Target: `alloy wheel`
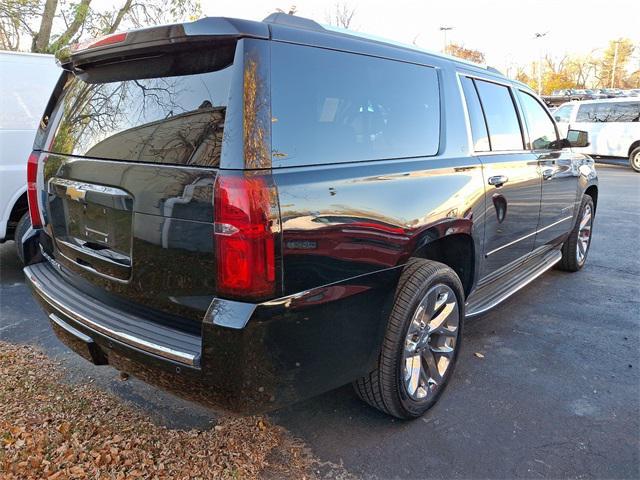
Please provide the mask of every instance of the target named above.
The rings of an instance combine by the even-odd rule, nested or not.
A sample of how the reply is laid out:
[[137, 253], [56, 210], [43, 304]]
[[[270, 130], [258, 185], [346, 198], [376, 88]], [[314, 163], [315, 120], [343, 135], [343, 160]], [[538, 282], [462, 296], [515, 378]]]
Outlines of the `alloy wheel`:
[[451, 288], [444, 284], [437, 284], [428, 290], [416, 309], [408, 329], [405, 340], [402, 363], [404, 385], [406, 392], [413, 400], [422, 401], [436, 394], [438, 390], [444, 386], [447, 374], [453, 364], [456, 348], [458, 343], [459, 321], [459, 309], [457, 297]]
[[584, 263], [590, 243], [593, 217], [591, 205], [587, 204], [584, 207], [583, 214], [579, 224], [578, 237], [576, 252], [576, 259], [579, 265]]

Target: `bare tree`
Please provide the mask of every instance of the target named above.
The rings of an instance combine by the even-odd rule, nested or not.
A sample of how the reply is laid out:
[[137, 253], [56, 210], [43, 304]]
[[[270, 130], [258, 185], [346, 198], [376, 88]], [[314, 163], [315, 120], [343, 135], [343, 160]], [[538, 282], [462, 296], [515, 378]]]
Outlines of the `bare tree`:
[[356, 9], [354, 7], [350, 7], [346, 2], [337, 2], [334, 7], [333, 12], [325, 14], [326, 21], [330, 24], [341, 28], [348, 29], [352, 26], [352, 22], [354, 17], [356, 13]]
[[113, 33], [120, 29], [127, 29], [191, 19], [200, 17], [200, 0], [116, 0], [113, 7], [96, 6], [94, 0], [1, 0], [0, 5], [0, 48], [11, 50], [19, 50], [22, 37], [29, 38], [32, 52], [41, 53], [55, 53], [64, 47], [77, 41], [85, 35], [97, 36]]
[[280, 13], [285, 13], [289, 15], [295, 15], [296, 11], [297, 13], [297, 8], [295, 5], [291, 5], [291, 7], [286, 11], [280, 8], [277, 8], [276, 11]]
[[0, 3], [0, 48], [6, 50], [18, 50], [20, 47], [20, 40], [22, 36], [33, 36], [35, 33], [32, 28], [31, 23], [40, 13], [42, 9], [41, 4], [41, 0], [2, 0]]

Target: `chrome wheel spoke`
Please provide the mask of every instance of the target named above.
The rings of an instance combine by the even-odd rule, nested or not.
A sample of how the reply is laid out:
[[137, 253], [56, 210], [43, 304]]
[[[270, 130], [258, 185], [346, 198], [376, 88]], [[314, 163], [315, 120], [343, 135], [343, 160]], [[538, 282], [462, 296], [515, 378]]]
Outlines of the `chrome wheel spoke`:
[[432, 347], [430, 349], [433, 354], [437, 356], [442, 356], [450, 359], [451, 358], [453, 357], [455, 350], [454, 348], [448, 345], [444, 345], [440, 346]]
[[456, 307], [456, 303], [455, 302], [446, 303], [434, 317], [430, 320], [428, 325], [430, 333], [445, 326], [447, 321]]
[[415, 395], [418, 388], [420, 384], [421, 372], [422, 368], [420, 355], [415, 355], [412, 357], [407, 358], [405, 364], [405, 368], [409, 368], [408, 374], [408, 378], [405, 374], [405, 378], [407, 382], [407, 390], [410, 395]]
[[580, 223], [580, 229], [582, 230], [590, 224], [591, 216], [591, 214], [589, 210], [586, 210], [584, 215]]
[[426, 371], [428, 378], [429, 383], [433, 385], [441, 385], [443, 378], [441, 374], [436, 360], [433, 354], [430, 350], [426, 350], [423, 354], [426, 366]]
[[431, 336], [442, 336], [455, 338], [457, 335], [457, 330], [458, 330], [457, 326], [451, 325], [448, 326], [444, 325], [430, 332]]
[[446, 372], [454, 357], [459, 326], [459, 310], [456, 296], [450, 286], [439, 284], [428, 290], [416, 309], [406, 332], [403, 356], [403, 375], [404, 385], [407, 393], [413, 400], [422, 400], [431, 394], [437, 386], [443, 383]]

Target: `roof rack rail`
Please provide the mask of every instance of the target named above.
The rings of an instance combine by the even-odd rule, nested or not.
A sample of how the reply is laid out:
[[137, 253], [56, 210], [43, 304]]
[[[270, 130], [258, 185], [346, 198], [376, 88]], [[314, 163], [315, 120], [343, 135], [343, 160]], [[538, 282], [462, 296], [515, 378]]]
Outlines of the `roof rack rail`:
[[277, 24], [291, 27], [307, 29], [308, 30], [325, 31], [325, 29], [318, 23], [313, 20], [306, 18], [279, 12], [274, 12], [266, 17], [263, 21], [265, 23]]
[[486, 70], [490, 71], [490, 72], [498, 74], [504, 76], [502, 72], [495, 68], [490, 66], [486, 66]]

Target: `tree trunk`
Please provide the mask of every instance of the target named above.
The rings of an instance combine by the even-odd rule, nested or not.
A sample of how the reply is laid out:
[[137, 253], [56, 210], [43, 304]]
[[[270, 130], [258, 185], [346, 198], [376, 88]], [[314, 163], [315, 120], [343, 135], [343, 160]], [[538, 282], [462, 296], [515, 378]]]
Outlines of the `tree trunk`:
[[49, 46], [47, 50], [52, 53], [55, 53], [59, 50], [67, 45], [73, 38], [86, 21], [89, 11], [90, 4], [92, 0], [81, 0], [80, 4], [76, 8], [75, 14], [73, 20], [67, 29], [54, 43]]
[[39, 29], [37, 33], [33, 38], [31, 52], [43, 53], [46, 52], [49, 44], [53, 22], [58, 3], [58, 0], [46, 0]]
[[109, 28], [106, 33], [109, 34], [116, 32], [124, 16], [131, 8], [133, 0], [126, 0], [126, 1], [122, 8], [119, 10], [113, 23]]

